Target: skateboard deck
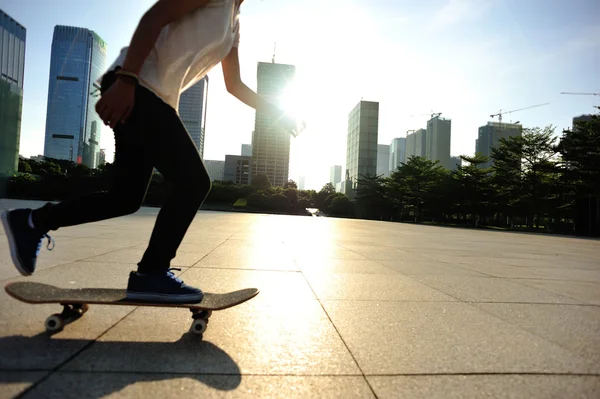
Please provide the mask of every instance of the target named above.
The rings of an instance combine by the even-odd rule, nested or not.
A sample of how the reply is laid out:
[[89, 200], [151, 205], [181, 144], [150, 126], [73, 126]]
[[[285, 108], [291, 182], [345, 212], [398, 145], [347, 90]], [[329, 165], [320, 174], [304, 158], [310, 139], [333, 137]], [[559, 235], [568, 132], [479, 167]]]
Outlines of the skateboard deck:
[[23, 302], [33, 304], [44, 304], [55, 303], [63, 305], [63, 313], [51, 315], [46, 321], [46, 329], [50, 332], [59, 331], [68, 323], [74, 321], [83, 315], [88, 309], [90, 304], [138, 306], [186, 308], [191, 310], [193, 321], [191, 331], [196, 334], [202, 334], [206, 329], [206, 324], [213, 311], [226, 309], [241, 304], [258, 295], [259, 289], [251, 288], [225, 293], [205, 293], [201, 302], [195, 303], [166, 303], [132, 300], [126, 298], [126, 289], [91, 288], [67, 289], [41, 283], [31, 282], [15, 282], [7, 284], [4, 290], [12, 297]]

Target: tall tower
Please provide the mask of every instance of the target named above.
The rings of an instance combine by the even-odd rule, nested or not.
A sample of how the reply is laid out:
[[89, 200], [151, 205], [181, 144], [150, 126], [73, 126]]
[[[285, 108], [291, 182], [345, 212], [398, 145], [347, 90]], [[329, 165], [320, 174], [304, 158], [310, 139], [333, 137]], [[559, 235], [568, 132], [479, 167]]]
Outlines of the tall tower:
[[[277, 126], [275, 118], [269, 115], [256, 111], [255, 126], [252, 139], [252, 175], [266, 174], [273, 186], [282, 186], [288, 181], [289, 173], [290, 147], [290, 134]], [[295, 77], [295, 66], [283, 64], [258, 62], [257, 72], [258, 94], [277, 106], [281, 105], [281, 95]]]
[[376, 175], [383, 175], [383, 177], [388, 177], [390, 173], [389, 165], [390, 155], [390, 145], [378, 144], [377, 163], [377, 168]]
[[336, 184], [337, 184], [341, 182], [342, 178], [342, 166], [340, 165], [335, 165], [330, 167], [330, 177], [329, 181], [335, 188]]
[[375, 175], [377, 171], [378, 137], [378, 124], [379, 102], [370, 102], [361, 100], [349, 114], [348, 123], [347, 149], [346, 166], [348, 179], [356, 186], [357, 179], [365, 175]]
[[208, 86], [209, 78], [206, 76], [181, 94], [178, 108], [180, 116], [184, 124], [199, 152], [202, 158], [204, 150], [207, 104]]
[[401, 164], [406, 162], [407, 138], [402, 137], [400, 138], [394, 138], [390, 145], [389, 168], [390, 174], [396, 171]]
[[436, 116], [427, 121], [426, 142], [426, 149], [425, 154], [426, 158], [432, 161], [439, 161], [440, 165], [448, 169], [452, 169], [453, 166], [450, 154], [451, 144], [451, 120]]
[[6, 180], [18, 170], [18, 166], [22, 109], [26, 34], [26, 29], [0, 9], [0, 196], [3, 195]]
[[[499, 146], [501, 138], [516, 137], [520, 137], [522, 134], [522, 125], [509, 123], [488, 122], [487, 125], [479, 127], [478, 132], [478, 137], [476, 140], [476, 152], [489, 157], [491, 156], [492, 148], [496, 148]], [[480, 165], [481, 169], [493, 166], [493, 160], [489, 159], [486, 163]]]
[[83, 28], [67, 26], [55, 26], [52, 45], [44, 152], [45, 157], [70, 160], [77, 163], [82, 163], [92, 168], [97, 167], [102, 121], [94, 109], [99, 97], [93, 94], [99, 87], [95, 82], [105, 72], [106, 50], [106, 43], [93, 31]]

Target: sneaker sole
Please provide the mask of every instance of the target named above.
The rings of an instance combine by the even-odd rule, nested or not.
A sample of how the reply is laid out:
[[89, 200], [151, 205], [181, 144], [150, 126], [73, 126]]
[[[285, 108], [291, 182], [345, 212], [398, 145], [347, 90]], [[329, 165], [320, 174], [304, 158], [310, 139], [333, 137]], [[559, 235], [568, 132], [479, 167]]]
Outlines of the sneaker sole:
[[179, 295], [169, 294], [152, 293], [134, 292], [127, 292], [126, 297], [127, 299], [143, 301], [165, 303], [196, 303], [201, 301], [204, 295], [202, 294], [198, 295], [192, 294]]
[[4, 211], [1, 216], [3, 226], [5, 230], [9, 245], [11, 257], [16, 268], [22, 276], [30, 276], [33, 274], [26, 270], [21, 264], [21, 262], [18, 256], [16, 241], [8, 220], [8, 211]]

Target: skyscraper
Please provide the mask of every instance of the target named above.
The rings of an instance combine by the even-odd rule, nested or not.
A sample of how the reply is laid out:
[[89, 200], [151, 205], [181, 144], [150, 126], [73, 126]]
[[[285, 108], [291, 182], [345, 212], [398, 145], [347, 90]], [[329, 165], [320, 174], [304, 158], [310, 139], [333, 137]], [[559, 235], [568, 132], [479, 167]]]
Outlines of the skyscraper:
[[233, 184], [246, 185], [251, 184], [251, 156], [225, 155], [224, 174], [223, 181], [229, 181], [235, 183]]
[[330, 167], [330, 178], [329, 182], [335, 187], [337, 183], [341, 182], [342, 176], [342, 166], [340, 165], [335, 165]]
[[390, 174], [395, 171], [400, 167], [402, 163], [406, 162], [407, 138], [401, 137], [403, 138], [394, 138], [391, 143], [390, 147], [389, 168]]
[[[266, 174], [273, 186], [282, 186], [288, 181], [289, 173], [290, 145], [290, 134], [277, 126], [275, 119], [268, 115], [256, 111], [255, 128], [252, 139], [252, 175]], [[281, 95], [295, 77], [295, 66], [283, 64], [259, 62], [257, 70], [257, 93], [278, 106], [281, 102]]]
[[419, 129], [407, 135], [406, 142], [406, 153], [405, 157], [407, 161], [411, 156], [426, 157], [426, 145], [427, 133], [426, 129]]
[[18, 170], [21, 121], [23, 94], [24, 71], [25, 55], [26, 29], [0, 9], [0, 197], [4, 192], [6, 180]]
[[452, 171], [456, 171], [460, 165], [461, 167], [462, 165], [462, 158], [461, 160], [460, 156], [452, 156], [451, 159], [451, 166], [450, 170]]
[[305, 188], [305, 180], [306, 180], [305, 176], [299, 176], [298, 186], [298, 190], [304, 190]]
[[573, 131], [577, 131], [578, 128], [577, 125], [582, 122], [588, 122], [592, 120], [592, 115], [590, 114], [582, 114], [584, 115], [577, 116], [572, 118], [572, 127]]
[[359, 177], [366, 175], [375, 175], [377, 171], [378, 135], [378, 124], [379, 102], [369, 102], [361, 100], [349, 114], [348, 127], [346, 168], [349, 180], [355, 185]]
[[181, 94], [179, 104], [179, 114], [184, 124], [199, 152], [202, 157], [204, 149], [207, 102], [208, 86], [208, 75]]
[[211, 180], [212, 181], [224, 181], [225, 175], [225, 161], [215, 160], [203, 160], [204, 163]]
[[102, 121], [95, 111], [95, 106], [100, 97], [96, 94], [100, 87], [94, 82], [105, 72], [106, 44], [94, 31], [83, 28], [64, 26], [55, 26], [52, 45], [44, 153], [46, 157], [70, 160], [77, 163], [82, 163], [92, 168], [97, 167]]
[[252, 156], [252, 145], [250, 144], [242, 144], [241, 147], [241, 156]]
[[432, 161], [439, 161], [440, 165], [448, 169], [452, 168], [450, 156], [451, 136], [451, 120], [437, 116], [432, 118], [427, 122], [426, 141], [426, 158]]
[[[522, 134], [522, 125], [516, 124], [492, 122], [488, 122], [487, 125], [479, 127], [478, 134], [478, 138], [476, 141], [476, 152], [489, 157], [491, 156], [492, 148], [498, 147], [501, 138], [516, 137], [520, 137]], [[481, 168], [491, 167], [494, 161], [490, 159], [488, 162], [480, 165]]]
[[378, 147], [377, 156], [377, 169], [376, 173], [379, 177], [379, 175], [383, 175], [383, 177], [387, 177], [389, 174], [389, 169], [390, 149], [390, 145], [378, 144], [377, 149]]
[[105, 149], [100, 149], [98, 156], [98, 166], [102, 165], [106, 163], [106, 153]]

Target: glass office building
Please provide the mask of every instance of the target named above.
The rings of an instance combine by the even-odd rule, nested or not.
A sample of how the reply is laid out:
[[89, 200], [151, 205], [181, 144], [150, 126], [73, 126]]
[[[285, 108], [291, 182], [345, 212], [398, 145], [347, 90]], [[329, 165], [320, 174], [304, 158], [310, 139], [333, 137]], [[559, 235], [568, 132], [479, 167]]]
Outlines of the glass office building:
[[19, 150], [23, 94], [25, 54], [26, 29], [0, 9], [0, 194], [3, 194], [8, 177], [12, 176], [18, 169]]
[[[279, 127], [273, 117], [257, 111], [255, 119], [255, 127], [252, 138], [252, 175], [266, 174], [273, 186], [282, 186], [288, 182], [290, 155], [290, 134]], [[257, 93], [279, 106], [281, 101], [280, 97], [286, 88], [295, 80], [295, 66], [284, 64], [259, 62], [257, 70]]]
[[59, 159], [67, 159], [77, 163], [82, 163], [92, 168], [97, 167], [100, 154], [100, 145], [102, 121], [95, 111], [95, 106], [99, 98], [99, 86], [94, 82], [105, 72], [106, 44], [96, 33], [84, 28], [65, 26], [55, 26], [52, 45], [47, 111], [44, 156]]
[[203, 157], [205, 138], [205, 132], [208, 88], [208, 75], [181, 94], [178, 109], [179, 115], [198, 150], [202, 158]]
[[348, 177], [355, 186], [358, 179], [367, 175], [377, 175], [378, 134], [379, 102], [360, 101], [349, 114], [348, 121], [347, 151], [346, 162], [346, 166]]

